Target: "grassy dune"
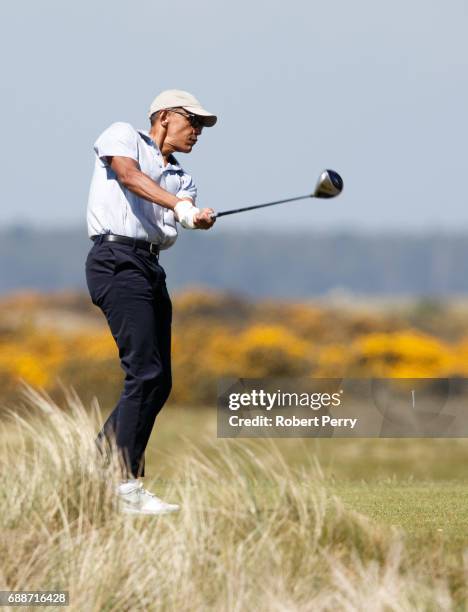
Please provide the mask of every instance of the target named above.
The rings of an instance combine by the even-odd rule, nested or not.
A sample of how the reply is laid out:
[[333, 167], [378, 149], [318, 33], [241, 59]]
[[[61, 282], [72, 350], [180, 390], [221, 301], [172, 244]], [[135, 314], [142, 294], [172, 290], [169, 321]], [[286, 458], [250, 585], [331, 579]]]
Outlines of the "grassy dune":
[[2, 424], [0, 490], [2, 531], [0, 589], [69, 589], [72, 610], [120, 611], [124, 610], [309, 611], [334, 610], [452, 610], [465, 608], [468, 555], [464, 553], [468, 501], [463, 480], [468, 448], [464, 441], [442, 440], [216, 440], [214, 412], [168, 408], [159, 416], [147, 458], [148, 488], [183, 507], [179, 514], [159, 517], [120, 516], [114, 506], [115, 464], [107, 467], [98, 464], [93, 439], [100, 416], [96, 404], [86, 410], [71, 392], [61, 406], [31, 390], [27, 392], [28, 416], [13, 414]]

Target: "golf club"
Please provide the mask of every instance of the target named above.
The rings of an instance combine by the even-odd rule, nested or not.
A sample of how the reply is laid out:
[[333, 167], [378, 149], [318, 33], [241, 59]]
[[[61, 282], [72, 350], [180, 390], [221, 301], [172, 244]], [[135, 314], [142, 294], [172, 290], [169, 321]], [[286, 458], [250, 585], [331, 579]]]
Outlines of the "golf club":
[[343, 188], [343, 181], [340, 175], [336, 172], [327, 168], [320, 175], [313, 193], [302, 196], [275, 201], [267, 203], [214, 213], [211, 218], [217, 218], [228, 215], [270, 206], [311, 198], [317, 198], [326, 199], [335, 197], [340, 194]]

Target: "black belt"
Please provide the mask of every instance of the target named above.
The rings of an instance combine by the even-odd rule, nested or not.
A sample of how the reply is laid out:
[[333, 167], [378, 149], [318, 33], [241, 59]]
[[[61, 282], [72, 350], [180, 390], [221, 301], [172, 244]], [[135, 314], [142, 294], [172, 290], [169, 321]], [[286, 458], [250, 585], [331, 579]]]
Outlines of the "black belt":
[[99, 240], [109, 242], [113, 242], [120, 243], [144, 249], [154, 255], [159, 256], [159, 247], [156, 243], [150, 242], [143, 240], [131, 238], [127, 236], [124, 236], [112, 234], [100, 234], [100, 235], [91, 236], [91, 240], [95, 241]]

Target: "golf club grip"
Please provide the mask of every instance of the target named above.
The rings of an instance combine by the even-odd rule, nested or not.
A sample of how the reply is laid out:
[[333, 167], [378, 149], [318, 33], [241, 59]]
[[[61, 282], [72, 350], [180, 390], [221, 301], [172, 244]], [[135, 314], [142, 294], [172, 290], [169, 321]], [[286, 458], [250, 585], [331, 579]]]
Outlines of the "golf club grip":
[[230, 210], [218, 212], [211, 215], [211, 218], [217, 218], [228, 215], [235, 214], [242, 212], [271, 206], [279, 204], [291, 202], [300, 200], [305, 199], [310, 197], [314, 197], [312, 193], [307, 195], [281, 200], [268, 203], [250, 206], [237, 209]]

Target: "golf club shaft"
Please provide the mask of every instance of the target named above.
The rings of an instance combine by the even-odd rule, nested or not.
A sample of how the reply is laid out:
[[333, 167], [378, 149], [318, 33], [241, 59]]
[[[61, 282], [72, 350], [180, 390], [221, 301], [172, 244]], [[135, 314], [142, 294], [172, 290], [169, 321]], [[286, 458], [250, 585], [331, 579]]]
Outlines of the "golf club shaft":
[[296, 197], [262, 204], [245, 207], [237, 209], [229, 210], [216, 213], [211, 218], [218, 218], [224, 216], [238, 213], [279, 204], [301, 200], [314, 196], [310, 194], [302, 196]]

